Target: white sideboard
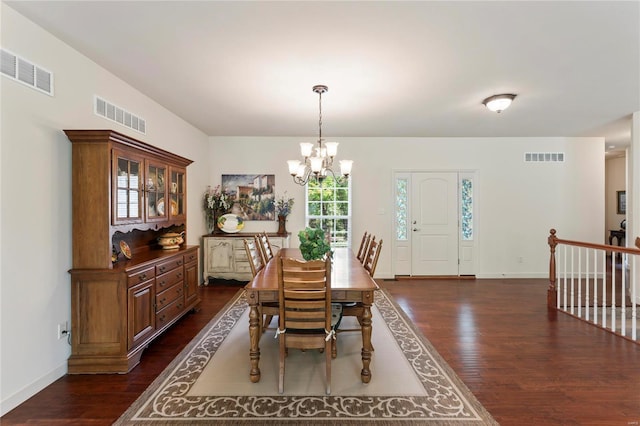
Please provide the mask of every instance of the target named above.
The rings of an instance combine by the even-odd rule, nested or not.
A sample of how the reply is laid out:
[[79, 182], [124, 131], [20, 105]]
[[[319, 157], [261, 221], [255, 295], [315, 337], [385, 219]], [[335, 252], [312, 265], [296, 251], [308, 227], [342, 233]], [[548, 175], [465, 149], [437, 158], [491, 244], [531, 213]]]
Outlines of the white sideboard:
[[[203, 272], [204, 283], [207, 284], [210, 278], [227, 279], [232, 279], [240, 281], [250, 281], [252, 277], [251, 270], [244, 246], [243, 239], [253, 239], [256, 233], [234, 233], [232, 234], [209, 234], [203, 236], [204, 271]], [[289, 248], [290, 234], [286, 235], [271, 233], [267, 234], [275, 255], [281, 248]]]

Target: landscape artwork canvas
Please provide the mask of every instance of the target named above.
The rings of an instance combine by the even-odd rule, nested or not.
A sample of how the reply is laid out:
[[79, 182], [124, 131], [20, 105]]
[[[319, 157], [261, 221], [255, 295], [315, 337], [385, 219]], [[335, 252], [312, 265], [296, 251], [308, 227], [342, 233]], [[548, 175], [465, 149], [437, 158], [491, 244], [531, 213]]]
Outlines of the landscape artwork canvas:
[[226, 192], [232, 205], [228, 212], [238, 215], [243, 219], [252, 221], [269, 220], [275, 220], [275, 209], [274, 205], [275, 191], [275, 175], [271, 174], [239, 174], [237, 175], [223, 175], [221, 180], [222, 190]]

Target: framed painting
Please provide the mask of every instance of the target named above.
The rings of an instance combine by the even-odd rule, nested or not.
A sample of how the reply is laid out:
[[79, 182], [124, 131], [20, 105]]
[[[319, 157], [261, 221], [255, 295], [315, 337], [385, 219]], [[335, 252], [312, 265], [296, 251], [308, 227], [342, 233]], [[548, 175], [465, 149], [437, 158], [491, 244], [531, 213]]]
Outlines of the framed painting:
[[617, 191], [617, 214], [626, 214], [626, 191]]
[[275, 175], [271, 174], [234, 174], [224, 175], [223, 173], [221, 181], [222, 190], [228, 194], [232, 203], [230, 212], [239, 216], [243, 219], [251, 221], [275, 220], [275, 210], [274, 206], [275, 190]]

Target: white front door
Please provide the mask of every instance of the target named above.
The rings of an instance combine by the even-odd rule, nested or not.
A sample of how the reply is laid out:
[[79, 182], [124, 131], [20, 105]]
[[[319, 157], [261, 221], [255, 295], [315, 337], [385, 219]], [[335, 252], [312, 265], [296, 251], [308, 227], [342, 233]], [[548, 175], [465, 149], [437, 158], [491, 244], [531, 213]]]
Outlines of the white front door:
[[422, 172], [411, 174], [411, 189], [410, 193], [411, 205], [410, 223], [411, 253], [411, 276], [432, 275], [455, 276], [459, 275], [458, 261], [459, 251], [458, 222], [459, 224], [458, 177], [458, 172]]

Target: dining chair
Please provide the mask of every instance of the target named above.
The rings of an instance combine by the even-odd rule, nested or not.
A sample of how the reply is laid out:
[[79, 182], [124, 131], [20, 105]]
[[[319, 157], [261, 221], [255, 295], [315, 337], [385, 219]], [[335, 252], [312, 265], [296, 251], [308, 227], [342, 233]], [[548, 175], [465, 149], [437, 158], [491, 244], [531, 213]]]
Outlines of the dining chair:
[[331, 259], [307, 261], [277, 257], [277, 266], [279, 289], [279, 325], [276, 335], [279, 340], [279, 374], [278, 391], [283, 394], [284, 389], [285, 359], [289, 348], [305, 349], [319, 349], [324, 351], [326, 367], [326, 394], [330, 394], [331, 374], [332, 345], [335, 338], [335, 333], [331, 326]]
[[368, 271], [370, 276], [373, 277], [374, 275], [380, 253], [382, 248], [383, 240], [376, 242], [374, 237], [369, 246], [368, 251], [363, 264], [366, 271]]
[[273, 254], [273, 250], [266, 232], [257, 234], [257, 236], [263, 263], [266, 265], [274, 256]]
[[364, 260], [367, 253], [368, 247], [372, 234], [368, 234], [365, 230], [365, 232], [362, 238], [359, 249], [356, 256], [358, 260], [362, 263], [364, 263]]
[[[246, 253], [252, 274], [254, 278], [257, 273], [263, 269], [265, 265], [262, 260], [262, 256], [260, 252], [258, 239], [254, 236], [252, 240], [245, 239], [243, 240]], [[264, 332], [272, 321], [274, 315], [278, 315], [278, 302], [266, 302], [260, 305], [260, 317], [262, 320], [261, 330]]]
[[[365, 309], [361, 303], [344, 303], [342, 307], [342, 311], [335, 328], [337, 334], [338, 333], [357, 331], [361, 332], [361, 328], [340, 329], [340, 324], [343, 317], [350, 316], [355, 316], [358, 322], [362, 327], [362, 317]], [[383, 240], [376, 242], [374, 237], [370, 243], [368, 251], [363, 263], [364, 268], [369, 274], [373, 278], [380, 253], [382, 248]]]

